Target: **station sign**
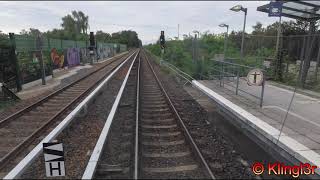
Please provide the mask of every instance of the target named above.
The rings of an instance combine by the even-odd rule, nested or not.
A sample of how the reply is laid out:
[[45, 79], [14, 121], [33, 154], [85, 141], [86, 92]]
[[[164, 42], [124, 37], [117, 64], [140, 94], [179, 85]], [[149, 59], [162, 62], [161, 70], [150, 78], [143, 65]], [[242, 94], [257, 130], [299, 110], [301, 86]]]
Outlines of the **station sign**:
[[52, 143], [43, 143], [43, 149], [45, 164], [46, 172], [46, 176], [48, 177], [65, 176], [65, 171], [64, 156], [63, 145], [62, 143], [54, 142]]
[[284, 4], [280, 1], [276, 1], [274, 2], [270, 2], [269, 7], [269, 12], [268, 16], [271, 17], [280, 17], [282, 12], [282, 4]]
[[247, 81], [248, 85], [253, 86], [251, 85], [256, 86], [261, 86], [264, 80], [264, 75], [262, 71], [263, 70], [257, 69], [253, 69], [250, 71], [249, 72], [247, 76]]

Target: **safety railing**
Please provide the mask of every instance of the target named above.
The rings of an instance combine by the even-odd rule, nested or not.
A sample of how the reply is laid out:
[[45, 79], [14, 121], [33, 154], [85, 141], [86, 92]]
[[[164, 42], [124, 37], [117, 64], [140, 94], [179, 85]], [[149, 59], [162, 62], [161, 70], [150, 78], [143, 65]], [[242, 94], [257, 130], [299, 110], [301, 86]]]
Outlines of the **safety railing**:
[[[252, 70], [256, 69], [258, 68], [254, 67], [233, 63], [224, 61], [212, 60], [212, 64], [211, 64], [209, 69], [208, 76], [203, 76], [202, 79], [213, 80], [218, 80], [219, 86], [223, 87], [227, 86], [233, 89], [234, 89], [236, 95], [239, 95], [239, 91], [243, 93], [247, 94], [259, 100], [260, 107], [262, 107], [263, 103], [264, 90], [265, 86], [265, 78], [263, 78], [263, 81], [261, 85], [260, 93], [257, 93], [257, 91], [254, 91], [255, 93], [248, 91], [248, 87], [246, 86], [250, 86], [247, 82], [247, 77], [248, 73]], [[265, 74], [265, 70], [264, 69], [260, 69], [263, 73], [264, 74]]]

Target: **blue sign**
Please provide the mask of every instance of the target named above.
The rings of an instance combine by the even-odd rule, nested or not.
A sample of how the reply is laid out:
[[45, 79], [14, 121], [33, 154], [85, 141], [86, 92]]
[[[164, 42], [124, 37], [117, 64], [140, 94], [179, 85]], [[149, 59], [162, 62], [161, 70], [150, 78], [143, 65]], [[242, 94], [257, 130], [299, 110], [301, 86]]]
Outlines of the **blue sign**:
[[279, 1], [275, 1], [277, 2], [270, 2], [269, 7], [269, 17], [280, 17], [282, 12], [282, 5], [283, 3]]

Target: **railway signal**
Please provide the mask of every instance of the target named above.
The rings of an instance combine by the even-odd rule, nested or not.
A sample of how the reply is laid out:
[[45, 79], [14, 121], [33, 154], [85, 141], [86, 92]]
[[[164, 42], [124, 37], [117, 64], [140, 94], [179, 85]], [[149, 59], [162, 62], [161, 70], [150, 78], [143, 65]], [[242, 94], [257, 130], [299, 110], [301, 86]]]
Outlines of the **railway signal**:
[[162, 63], [163, 58], [165, 47], [165, 40], [164, 31], [161, 31], [160, 40], [161, 55], [160, 66]]
[[162, 50], [165, 48], [165, 40], [164, 31], [161, 31], [160, 40], [160, 46]]

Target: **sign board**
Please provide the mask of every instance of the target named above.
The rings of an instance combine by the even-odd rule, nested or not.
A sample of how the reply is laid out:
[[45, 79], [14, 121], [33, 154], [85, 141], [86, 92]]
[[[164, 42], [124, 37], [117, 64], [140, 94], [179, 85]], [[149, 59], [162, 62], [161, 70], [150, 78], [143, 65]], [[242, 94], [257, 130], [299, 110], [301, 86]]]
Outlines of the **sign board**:
[[43, 150], [45, 162], [46, 172], [46, 176], [49, 177], [61, 176], [65, 176], [64, 154], [62, 143], [55, 142], [53, 143], [43, 143]]
[[261, 86], [263, 82], [264, 78], [264, 76], [263, 72], [259, 69], [254, 69], [250, 71], [249, 72], [247, 76], [247, 81], [248, 85]]
[[282, 3], [281, 1], [278, 1], [274, 2], [270, 2], [269, 7], [269, 12], [268, 16], [271, 17], [280, 17], [282, 12]]

